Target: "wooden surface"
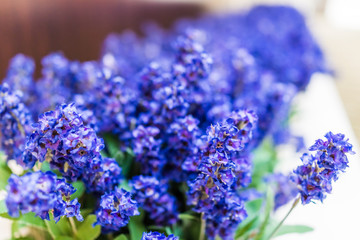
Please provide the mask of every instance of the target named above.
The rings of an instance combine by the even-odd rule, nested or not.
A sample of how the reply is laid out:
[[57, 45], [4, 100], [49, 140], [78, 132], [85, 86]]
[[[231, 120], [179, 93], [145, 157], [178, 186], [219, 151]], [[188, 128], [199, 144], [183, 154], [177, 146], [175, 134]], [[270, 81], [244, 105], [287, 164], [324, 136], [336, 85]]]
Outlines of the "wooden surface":
[[93, 60], [98, 58], [102, 42], [107, 35], [112, 32], [120, 32], [129, 28], [137, 30], [145, 20], [153, 20], [165, 27], [169, 27], [175, 19], [185, 16], [195, 16], [202, 12], [202, 8], [198, 5], [192, 4], [178, 4], [154, 3], [138, 1], [114, 0], [30, 0], [0, 0], [0, 80], [5, 76], [9, 60], [14, 55], [21, 52], [34, 58], [38, 67], [42, 57], [53, 51], [63, 51], [66, 56], [71, 59], [86, 60]]

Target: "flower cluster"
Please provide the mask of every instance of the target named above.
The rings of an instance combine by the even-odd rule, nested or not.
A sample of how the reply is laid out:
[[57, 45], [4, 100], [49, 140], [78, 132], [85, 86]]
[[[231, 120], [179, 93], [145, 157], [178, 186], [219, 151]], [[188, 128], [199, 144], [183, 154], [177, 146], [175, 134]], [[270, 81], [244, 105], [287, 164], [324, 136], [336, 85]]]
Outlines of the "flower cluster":
[[33, 82], [33, 76], [35, 69], [35, 65], [34, 60], [22, 54], [18, 54], [12, 58], [8, 69], [6, 77], [2, 82], [9, 85], [11, 89], [23, 92], [23, 97], [25, 104], [29, 104], [34, 101], [35, 88]]
[[0, 149], [5, 152], [9, 159], [15, 159], [19, 164], [23, 165], [22, 160], [22, 152], [23, 152], [26, 139], [26, 135], [32, 130], [30, 126], [32, 121], [30, 113], [22, 101], [22, 93], [19, 91], [12, 91], [6, 83], [0, 86]]
[[158, 232], [147, 232], [149, 233], [144, 232], [142, 236], [141, 240], [176, 240], [180, 239], [172, 234], [166, 237], [165, 235]]
[[159, 153], [161, 142], [162, 141], [156, 138], [156, 137], [160, 132], [158, 128], [154, 127], [145, 127], [140, 124], [133, 132], [134, 152], [136, 155], [136, 159], [142, 163], [142, 171], [146, 174], [152, 174], [157, 175], [160, 171], [164, 160]]
[[94, 130], [84, 126], [81, 118], [73, 104], [69, 105], [61, 105], [54, 111], [47, 112], [39, 116], [39, 121], [33, 125], [34, 131], [30, 136], [26, 144], [24, 156], [24, 162], [30, 167], [34, 165], [36, 161], [42, 162], [47, 160], [53, 168], [57, 169], [62, 173], [64, 177], [73, 181], [78, 179], [91, 162], [93, 158], [99, 156], [99, 152], [104, 148], [103, 140], [97, 137]]
[[70, 200], [70, 196], [76, 191], [72, 185], [66, 183], [64, 179], [58, 179], [54, 173], [50, 172], [43, 173], [39, 171], [37, 172], [28, 173], [20, 177], [15, 175], [11, 175], [7, 189], [8, 194], [6, 199], [6, 203], [10, 216], [15, 217], [19, 217], [19, 211], [24, 214], [29, 212], [33, 212], [42, 219], [50, 220], [49, 211], [52, 211], [55, 222], [59, 221], [62, 216], [71, 217], [75, 217], [81, 222], [83, 219], [80, 213], [80, 204], [77, 199]]
[[101, 154], [91, 160], [89, 164], [84, 170], [82, 176], [82, 180], [85, 184], [88, 191], [93, 192], [102, 193], [110, 191], [114, 189], [120, 182], [122, 178], [121, 171], [122, 170], [114, 159], [110, 158], [101, 157]]
[[[9, 180], [7, 204], [11, 216], [17, 216], [19, 212], [34, 212], [43, 219], [49, 219], [50, 209], [56, 221], [62, 216], [75, 216], [81, 221], [77, 199], [71, 200], [69, 196], [75, 191], [69, 183], [77, 181], [86, 186], [86, 192], [79, 199], [86, 208], [94, 209], [97, 219], [95, 225], [101, 225], [103, 233], [111, 232], [131, 235], [132, 231], [123, 228], [129, 223], [130, 217], [139, 214], [138, 205], [145, 213], [144, 224], [155, 224], [161, 233], [169, 231], [168, 226], [173, 225], [173, 231], [181, 237], [187, 236], [188, 221], [180, 213], [195, 212], [203, 218], [208, 239], [232, 239], [238, 226], [247, 216], [245, 202], [265, 195], [256, 191], [264, 174], [256, 172], [257, 158], [253, 152], [265, 140], [275, 145], [286, 143], [298, 138], [291, 133], [288, 126], [292, 100], [297, 93], [304, 90], [314, 72], [327, 70], [321, 51], [308, 30], [302, 16], [292, 8], [259, 6], [245, 13], [222, 16], [207, 16], [194, 20], [182, 20], [166, 31], [153, 24], [147, 24], [141, 37], [130, 31], [118, 35], [112, 34], [104, 42], [102, 56], [98, 61], [81, 62], [69, 60], [61, 53], [52, 53], [42, 59], [41, 79], [33, 79], [35, 67], [33, 60], [23, 55], [16, 55], [11, 62], [4, 83], [0, 88], [0, 148], [10, 159], [14, 159], [24, 167], [25, 175], [21, 177], [13, 175]], [[300, 191], [304, 204], [316, 199], [324, 200], [325, 192], [331, 192], [331, 184], [348, 165], [346, 154], [351, 153], [351, 146], [341, 134], [327, 133], [327, 141], [319, 140], [309, 149], [316, 154], [303, 156], [303, 165], [296, 169], [291, 179], [295, 182], [294, 187], [285, 175], [275, 175], [267, 180], [276, 183], [275, 209], [284, 204]], [[157, 232], [144, 233], [142, 239], [179, 239], [173, 235], [167, 236]], [[31, 172], [39, 168], [44, 169], [49, 167], [64, 178], [58, 179], [53, 173]], [[128, 183], [131, 190], [120, 189]], [[33, 125], [31, 116], [38, 118]]]
[[352, 150], [352, 145], [348, 141], [343, 134], [333, 134], [332, 132], [328, 132], [325, 136], [326, 140], [318, 139], [314, 145], [309, 148], [310, 151], [315, 151], [315, 155], [309, 154], [304, 154], [301, 159], [303, 164], [294, 170], [294, 174], [292, 177], [293, 181], [297, 184], [300, 191], [302, 203], [307, 204], [315, 200], [323, 201], [326, 197], [326, 193], [330, 193], [332, 189], [332, 182], [337, 180], [339, 172], [344, 172], [348, 165], [348, 159], [346, 154], [355, 154]]
[[133, 178], [131, 184], [133, 188], [134, 198], [145, 211], [149, 213], [149, 218], [153, 220], [158, 225], [170, 225], [175, 223], [177, 219], [177, 209], [175, 201], [175, 198], [167, 193], [168, 187], [166, 183], [158, 181], [155, 177], [138, 176]]
[[121, 189], [115, 188], [115, 190], [105, 194], [101, 196], [100, 205], [96, 212], [97, 220], [96, 225], [102, 225], [103, 231], [107, 232], [116, 231], [123, 227], [127, 225], [129, 221], [131, 216], [138, 215], [140, 214], [137, 208], [137, 202], [131, 199], [131, 194], [125, 190]]
[[[194, 205], [194, 211], [203, 213], [207, 226], [207, 232], [210, 238], [214, 240], [216, 236], [220, 236], [224, 239], [232, 239], [236, 226], [247, 217], [242, 198], [238, 194], [235, 190], [238, 187], [242, 186], [246, 187], [251, 180], [251, 168], [246, 163], [246, 157], [239, 158], [240, 154], [246, 155], [245, 148], [251, 139], [252, 131], [255, 127], [257, 118], [252, 111], [242, 110], [232, 113], [232, 117], [209, 128], [205, 137], [207, 144], [206, 148], [202, 150], [202, 157], [198, 174], [195, 180], [189, 183], [188, 202], [190, 205]], [[239, 174], [240, 181], [235, 174]]]

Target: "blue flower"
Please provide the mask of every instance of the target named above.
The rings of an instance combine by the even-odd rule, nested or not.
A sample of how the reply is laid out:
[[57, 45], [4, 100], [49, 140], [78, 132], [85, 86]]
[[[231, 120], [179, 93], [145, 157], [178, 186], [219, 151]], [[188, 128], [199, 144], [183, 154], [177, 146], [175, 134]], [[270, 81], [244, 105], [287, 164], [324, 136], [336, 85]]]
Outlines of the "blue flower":
[[141, 240], [178, 240], [179, 238], [180, 237], [176, 237], [172, 234], [166, 237], [165, 235], [158, 232], [147, 232], [149, 233], [144, 232], [142, 236]]
[[131, 194], [125, 190], [121, 189], [115, 188], [115, 190], [105, 194], [101, 196], [100, 204], [98, 209], [96, 211], [97, 220], [94, 225], [101, 225], [104, 232], [116, 231], [123, 227], [127, 225], [129, 221], [131, 216], [138, 215], [140, 214], [138, 210], [138, 206], [137, 202], [131, 199]]
[[6, 77], [2, 82], [8, 84], [12, 90], [20, 91], [23, 93], [23, 97], [24, 101], [27, 105], [33, 103], [35, 99], [34, 100], [35, 94], [35, 83], [33, 79], [33, 75], [35, 70], [35, 64], [33, 59], [22, 54], [18, 54], [12, 58], [10, 62]]
[[82, 180], [85, 184], [88, 191], [92, 192], [103, 193], [111, 191], [117, 186], [118, 186], [122, 178], [121, 169], [115, 159], [109, 158], [105, 158], [100, 156], [95, 158], [90, 162], [89, 166], [84, 169], [82, 176]]
[[337, 180], [340, 172], [344, 172], [348, 165], [348, 161], [347, 154], [355, 154], [352, 150], [352, 146], [348, 141], [343, 134], [334, 134], [329, 132], [325, 135], [326, 141], [320, 139], [316, 140], [315, 144], [308, 149], [311, 151], [315, 151], [315, 155], [304, 154], [301, 159], [303, 164], [296, 168], [292, 177], [292, 179], [298, 186], [303, 204], [307, 204], [315, 200], [319, 200], [322, 202], [326, 197], [326, 193], [330, 193], [332, 189], [332, 182]]
[[54, 173], [50, 172], [44, 173], [40, 171], [36, 172], [30, 172], [20, 177], [13, 174], [9, 179], [7, 189], [8, 194], [6, 198], [6, 203], [10, 217], [19, 217], [19, 210], [24, 214], [29, 212], [33, 212], [42, 219], [50, 220], [49, 211], [53, 211], [54, 219], [57, 223], [62, 216], [72, 217], [75, 216], [80, 221], [84, 220], [80, 213], [80, 204], [77, 199], [70, 200], [70, 196], [76, 191], [69, 183], [66, 183], [64, 179], [58, 179]]
[[133, 144], [134, 146], [133, 151], [136, 156], [136, 160], [142, 163], [142, 169], [143, 173], [156, 175], [156, 174], [160, 173], [164, 163], [164, 159], [159, 153], [160, 149], [161, 141], [157, 136], [159, 135], [160, 131], [157, 127], [150, 127], [152, 126], [146, 127], [139, 125], [133, 132]]
[[148, 177], [140, 175], [141, 176], [134, 177], [130, 184], [132, 185], [133, 189], [134, 198], [145, 211], [149, 213], [150, 219], [154, 220], [157, 225], [171, 225], [175, 223], [177, 219], [177, 209], [175, 197], [174, 197], [167, 193], [168, 189], [168, 185], [164, 182], [160, 182], [154, 177]]
[[24, 167], [31, 167], [33, 166], [23, 163], [22, 158], [22, 153], [25, 147], [26, 135], [30, 133], [31, 129], [31, 125], [32, 121], [30, 113], [22, 101], [22, 93], [19, 91], [12, 91], [6, 83], [0, 86], [0, 149], [4, 151], [9, 159], [15, 159], [18, 163]]
[[84, 125], [81, 118], [73, 104], [67, 105], [60, 105], [55, 111], [47, 112], [39, 116], [39, 121], [33, 125], [34, 130], [28, 139], [26, 143], [24, 155], [24, 162], [30, 166], [34, 165], [36, 161], [49, 161], [51, 167], [60, 171], [65, 178], [74, 181], [78, 179], [86, 167], [88, 167], [94, 158], [99, 156], [100, 152], [104, 147], [102, 138], [98, 138], [94, 130], [85, 126]]

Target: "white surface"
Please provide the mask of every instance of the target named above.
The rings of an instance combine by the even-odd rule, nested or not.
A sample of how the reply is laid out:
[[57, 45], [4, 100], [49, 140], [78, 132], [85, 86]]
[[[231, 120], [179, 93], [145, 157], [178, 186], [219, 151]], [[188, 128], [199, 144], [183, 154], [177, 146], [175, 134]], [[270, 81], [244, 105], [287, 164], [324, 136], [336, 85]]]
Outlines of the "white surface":
[[[339, 180], [333, 184], [332, 194], [328, 195], [323, 204], [319, 203], [304, 206], [298, 205], [287, 220], [285, 224], [304, 224], [315, 228], [315, 231], [305, 234], [294, 234], [277, 237], [276, 240], [331, 240], [335, 239], [354, 240], [360, 239], [359, 222], [358, 218], [360, 215], [360, 168], [359, 155], [360, 151], [350, 124], [345, 112], [339, 96], [333, 79], [324, 75], [316, 75], [312, 80], [306, 92], [297, 98], [299, 114], [296, 120], [292, 126], [295, 131], [305, 136], [307, 146], [312, 145], [315, 140], [323, 136], [326, 132], [331, 131], [334, 133], [343, 133], [350, 139], [349, 142], [353, 144], [356, 154], [349, 157], [350, 164], [347, 172], [340, 175]], [[299, 154], [295, 158], [288, 153], [289, 159], [283, 160], [283, 164], [282, 169], [291, 170], [300, 163]], [[278, 211], [277, 216], [280, 220], [286, 213], [291, 206], [285, 206]]]
[[325, 13], [328, 18], [333, 25], [340, 27], [355, 30], [360, 30], [360, 1], [358, 0], [327, 0], [329, 1]]

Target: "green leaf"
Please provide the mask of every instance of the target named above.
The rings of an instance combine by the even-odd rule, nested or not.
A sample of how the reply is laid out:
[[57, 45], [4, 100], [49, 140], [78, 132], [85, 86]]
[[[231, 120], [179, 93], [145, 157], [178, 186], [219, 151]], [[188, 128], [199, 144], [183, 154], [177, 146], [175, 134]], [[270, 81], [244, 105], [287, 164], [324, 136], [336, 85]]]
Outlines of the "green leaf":
[[265, 239], [264, 238], [264, 236], [267, 228], [269, 224], [271, 212], [273, 211], [274, 201], [274, 194], [271, 190], [270, 187], [267, 192], [266, 202], [266, 206], [265, 210], [264, 219], [259, 228], [258, 233], [256, 236], [255, 240]]
[[6, 167], [1, 167], [0, 170], [0, 190], [5, 190], [7, 185], [8, 185], [8, 180], [11, 175], [11, 171], [10, 173], [7, 169], [6, 171]]
[[130, 234], [130, 239], [133, 240], [137, 240], [141, 239], [143, 232], [146, 232], [145, 226], [143, 224], [144, 211], [140, 211], [140, 215], [131, 217], [128, 226]]
[[75, 199], [76, 198], [80, 198], [84, 193], [86, 188], [85, 187], [84, 183], [81, 181], [75, 181], [77, 182], [73, 182], [72, 184], [76, 190], [76, 192], [75, 193], [71, 195], [71, 200]]
[[127, 180], [125, 179], [123, 180], [122, 180], [120, 185], [118, 186], [121, 188], [125, 189], [127, 191], [131, 192], [132, 189], [129, 185]]
[[117, 137], [111, 134], [105, 134], [104, 137], [106, 143], [106, 147], [110, 157], [114, 158], [117, 162], [122, 168], [122, 174], [126, 177], [124, 178], [129, 178], [130, 176], [130, 172], [134, 156], [134, 155], [133, 151], [129, 148], [127, 148], [125, 152], [120, 151], [120, 143]]
[[245, 203], [245, 208], [248, 214], [248, 216], [239, 226], [236, 232], [236, 238], [246, 235], [248, 232], [252, 230], [260, 224], [260, 217], [263, 207], [263, 205], [264, 199], [260, 198]]
[[94, 227], [93, 226], [93, 225], [96, 221], [96, 216], [92, 214], [91, 214], [87, 216], [83, 223], [81, 223], [79, 227], [76, 235], [77, 239], [82, 240], [91, 240], [95, 239], [100, 235], [101, 231], [101, 227], [98, 225]]
[[264, 199], [260, 198], [261, 199], [257, 199], [250, 201], [246, 202], [245, 204], [245, 208], [248, 214], [248, 216], [251, 216], [258, 215], [260, 210], [263, 205]]
[[69, 220], [65, 217], [61, 218], [56, 224], [52, 216], [50, 221], [45, 221], [45, 223], [50, 235], [54, 238], [62, 236], [71, 236], [72, 234], [71, 226], [70, 225]]
[[0, 214], [7, 213], [8, 211], [5, 201], [6, 200], [1, 200], [0, 203]]
[[129, 239], [125, 236], [127, 235], [122, 234], [118, 236], [113, 240], [127, 240]]
[[49, 162], [45, 161], [43, 163], [42, 161], [41, 167], [41, 171], [45, 172], [50, 171], [51, 171], [50, 165]]
[[190, 214], [183, 213], [178, 215], [179, 219], [184, 220], [189, 220], [198, 221], [200, 220], [196, 217]]
[[264, 181], [263, 180], [264, 176], [268, 174], [273, 172], [278, 161], [276, 150], [271, 140], [269, 139], [265, 139], [261, 145], [254, 151], [254, 156], [253, 160], [254, 164], [254, 168], [252, 176], [252, 182], [250, 186], [259, 189], [259, 186], [264, 185]]
[[257, 225], [259, 221], [259, 217], [257, 216], [253, 218], [252, 219], [247, 221], [247, 223], [241, 223], [241, 224], [237, 230], [235, 234], [235, 239], [239, 238], [239, 237], [243, 236], [249, 232], [251, 230]]
[[57, 236], [53, 239], [56, 240], [73, 240], [73, 238], [68, 236]]
[[279, 236], [291, 233], [305, 233], [310, 232], [314, 230], [313, 228], [305, 225], [282, 225], [274, 236]]
[[[87, 209], [81, 209], [81, 215], [82, 215], [84, 219], [89, 215], [92, 213], [93, 213], [93, 209], [85, 208]], [[78, 222], [78, 223], [82, 224], [79, 222]]]

